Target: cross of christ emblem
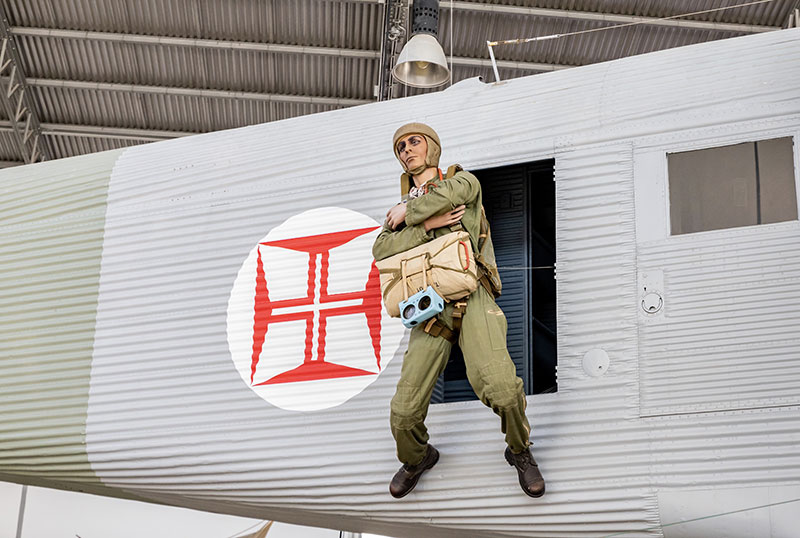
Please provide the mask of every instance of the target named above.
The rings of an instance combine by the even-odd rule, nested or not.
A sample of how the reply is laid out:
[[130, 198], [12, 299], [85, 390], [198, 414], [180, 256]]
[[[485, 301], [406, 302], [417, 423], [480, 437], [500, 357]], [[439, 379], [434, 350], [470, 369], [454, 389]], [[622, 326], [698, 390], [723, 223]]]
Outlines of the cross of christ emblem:
[[[330, 251], [378, 228], [374, 226], [363, 228], [259, 243], [256, 270], [255, 296], [250, 384], [254, 386], [373, 375], [378, 373], [325, 361], [325, 356], [327, 320], [332, 317], [363, 313], [368, 328], [378, 372], [381, 368], [381, 300], [379, 272], [373, 261], [364, 290], [339, 293], [329, 293], [328, 287]], [[274, 376], [260, 383], [254, 383], [255, 376], [265, 339], [271, 324], [298, 320], [305, 321], [305, 342], [303, 362], [297, 367]], [[307, 292], [304, 297], [271, 301], [261, 251], [261, 245], [302, 252], [308, 254], [307, 283]]]

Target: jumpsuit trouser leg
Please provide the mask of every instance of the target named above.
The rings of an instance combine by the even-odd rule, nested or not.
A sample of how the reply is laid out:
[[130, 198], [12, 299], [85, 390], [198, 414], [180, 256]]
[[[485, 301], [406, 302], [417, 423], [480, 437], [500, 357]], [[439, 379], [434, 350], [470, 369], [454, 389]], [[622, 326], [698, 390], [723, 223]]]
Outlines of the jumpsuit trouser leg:
[[420, 325], [411, 330], [408, 348], [404, 356], [400, 378], [391, 405], [390, 425], [392, 433], [396, 441], [398, 460], [407, 465], [417, 465], [424, 458], [429, 437], [425, 423], [432, 392], [438, 378], [444, 370], [450, 355], [452, 344], [444, 338], [431, 336], [423, 331]]
[[[516, 369], [506, 349], [506, 318], [494, 300], [483, 287], [479, 286], [469, 297], [459, 336], [459, 344], [462, 350], [469, 381], [479, 399], [501, 417], [501, 426], [506, 442], [513, 452], [519, 453], [529, 446], [530, 426], [525, 414], [526, 402], [522, 380], [516, 376]], [[411, 332], [408, 349], [405, 355], [396, 393], [391, 402], [391, 430], [396, 441], [398, 459], [406, 465], [416, 465], [423, 459], [429, 437], [424, 423], [435, 383], [447, 364], [452, 346], [446, 339], [429, 335], [417, 326]], [[448, 303], [438, 319], [452, 329], [453, 303]]]

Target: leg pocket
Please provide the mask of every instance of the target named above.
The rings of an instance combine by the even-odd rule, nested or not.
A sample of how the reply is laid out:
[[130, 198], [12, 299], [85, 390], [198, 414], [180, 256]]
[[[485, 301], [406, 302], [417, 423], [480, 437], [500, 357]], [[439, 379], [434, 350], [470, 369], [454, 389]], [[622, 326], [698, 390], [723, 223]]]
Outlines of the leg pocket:
[[504, 314], [500, 308], [493, 301], [486, 306], [484, 316], [486, 324], [488, 336], [493, 350], [497, 351], [506, 349], [507, 325], [507, 321]]

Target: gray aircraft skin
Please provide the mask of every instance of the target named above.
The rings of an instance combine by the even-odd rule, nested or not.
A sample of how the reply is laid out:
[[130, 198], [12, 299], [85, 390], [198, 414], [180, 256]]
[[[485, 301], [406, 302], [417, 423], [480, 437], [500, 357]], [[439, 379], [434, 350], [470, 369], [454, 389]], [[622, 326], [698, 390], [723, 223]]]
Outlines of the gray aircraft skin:
[[[0, 480], [99, 494], [300, 524], [405, 537], [796, 537], [800, 494], [800, 223], [798, 219], [800, 112], [800, 28], [685, 47], [488, 85], [473, 78], [436, 93], [0, 171], [0, 317]], [[437, 130], [443, 143], [442, 164], [460, 163], [469, 171], [553, 159], [556, 209], [557, 392], [527, 396], [535, 454], [548, 484], [544, 498], [531, 500], [520, 491], [515, 471], [504, 462], [499, 420], [478, 401], [433, 404], [426, 422], [442, 458], [409, 496], [397, 501], [388, 494], [388, 482], [398, 467], [387, 418], [409, 333], [381, 309], [369, 250], [387, 209], [399, 200], [399, 166], [391, 151], [392, 132], [407, 121], [423, 121]], [[739, 160], [741, 147], [753, 148], [760, 158]], [[706, 168], [691, 158], [710, 155]]]

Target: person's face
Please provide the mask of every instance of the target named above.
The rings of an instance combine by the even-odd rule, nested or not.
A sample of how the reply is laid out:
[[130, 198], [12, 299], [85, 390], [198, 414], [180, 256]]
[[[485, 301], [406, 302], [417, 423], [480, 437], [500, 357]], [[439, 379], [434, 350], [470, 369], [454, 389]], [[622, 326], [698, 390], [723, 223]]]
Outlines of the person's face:
[[425, 163], [428, 148], [426, 139], [423, 135], [417, 134], [409, 134], [402, 138], [397, 143], [397, 150], [401, 160], [407, 169], [413, 169]]

